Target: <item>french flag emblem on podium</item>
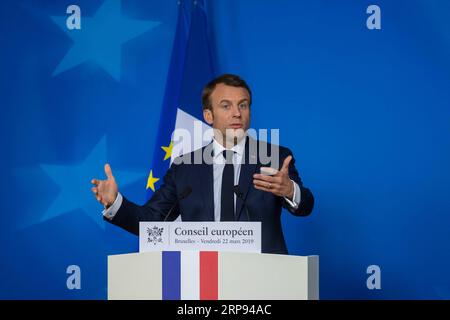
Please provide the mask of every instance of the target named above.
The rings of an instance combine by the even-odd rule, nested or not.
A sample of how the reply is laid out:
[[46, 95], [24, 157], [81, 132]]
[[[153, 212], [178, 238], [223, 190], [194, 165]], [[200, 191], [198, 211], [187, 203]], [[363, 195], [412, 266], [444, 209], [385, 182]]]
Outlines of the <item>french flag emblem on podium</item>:
[[162, 251], [162, 300], [218, 300], [218, 251]]

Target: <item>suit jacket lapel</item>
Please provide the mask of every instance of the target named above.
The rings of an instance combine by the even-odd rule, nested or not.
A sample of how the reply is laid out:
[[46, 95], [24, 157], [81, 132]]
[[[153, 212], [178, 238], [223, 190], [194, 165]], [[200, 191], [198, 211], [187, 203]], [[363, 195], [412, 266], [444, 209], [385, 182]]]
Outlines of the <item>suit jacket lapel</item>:
[[[207, 164], [202, 160], [202, 164], [198, 165], [200, 170], [198, 176], [200, 183], [200, 187], [202, 191], [203, 195], [205, 221], [214, 221], [214, 190], [213, 165], [211, 164]], [[202, 148], [202, 154], [205, 148]], [[201, 158], [203, 159], [203, 153]]]
[[[252, 138], [247, 137], [246, 144], [245, 143], [244, 161], [241, 166], [240, 173], [239, 182], [239, 186], [240, 190], [243, 194], [244, 201], [246, 199], [250, 186], [253, 182], [253, 174], [257, 171], [258, 165], [257, 148], [250, 148], [250, 139]], [[243, 201], [239, 198], [237, 198], [236, 203], [236, 220], [239, 221], [243, 210]], [[256, 143], [253, 139], [251, 143]], [[247, 218], [244, 219], [247, 220]]]

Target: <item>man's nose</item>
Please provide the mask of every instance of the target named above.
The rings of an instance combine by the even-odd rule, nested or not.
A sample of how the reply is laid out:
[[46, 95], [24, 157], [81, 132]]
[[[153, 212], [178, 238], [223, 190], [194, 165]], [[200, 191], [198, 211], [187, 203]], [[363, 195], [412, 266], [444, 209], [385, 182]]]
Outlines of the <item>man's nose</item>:
[[241, 117], [241, 111], [239, 107], [240, 106], [233, 106], [233, 117]]

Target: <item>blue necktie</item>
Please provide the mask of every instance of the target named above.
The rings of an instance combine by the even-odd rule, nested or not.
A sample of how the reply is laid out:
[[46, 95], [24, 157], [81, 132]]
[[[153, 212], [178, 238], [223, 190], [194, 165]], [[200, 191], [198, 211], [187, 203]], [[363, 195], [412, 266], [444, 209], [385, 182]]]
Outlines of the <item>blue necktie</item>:
[[221, 204], [221, 221], [235, 221], [234, 195], [234, 190], [233, 192], [234, 184], [234, 170], [233, 159], [234, 151], [228, 150], [224, 150], [223, 155], [226, 160], [222, 176]]

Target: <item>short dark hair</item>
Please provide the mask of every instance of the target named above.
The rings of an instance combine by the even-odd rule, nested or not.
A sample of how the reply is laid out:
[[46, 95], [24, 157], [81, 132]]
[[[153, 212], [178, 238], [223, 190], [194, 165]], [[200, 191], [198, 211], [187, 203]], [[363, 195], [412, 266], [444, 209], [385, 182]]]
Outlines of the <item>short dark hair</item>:
[[250, 99], [249, 104], [251, 105], [252, 98], [252, 94], [250, 89], [246, 82], [238, 76], [233, 74], [224, 74], [209, 82], [204, 88], [202, 92], [202, 104], [203, 110], [207, 109], [212, 110], [212, 105], [210, 97], [215, 88], [217, 84], [224, 84], [228, 86], [239, 87], [244, 88], [248, 91]]

